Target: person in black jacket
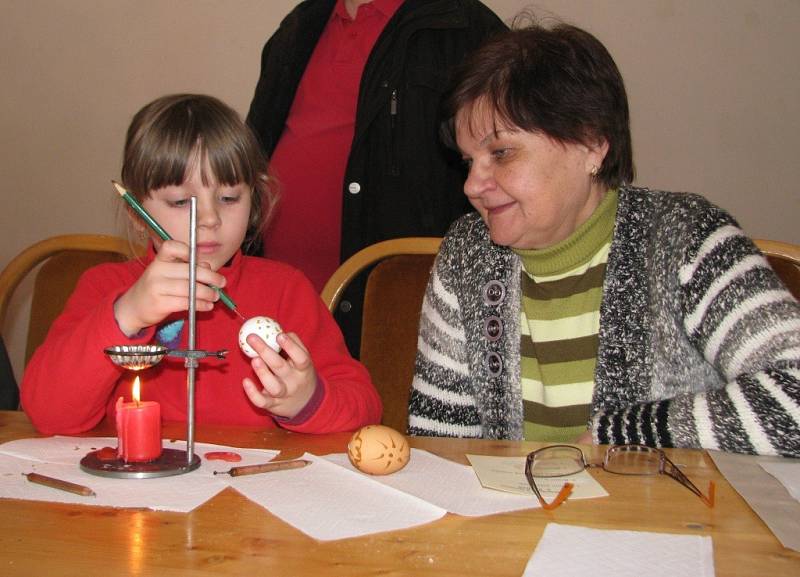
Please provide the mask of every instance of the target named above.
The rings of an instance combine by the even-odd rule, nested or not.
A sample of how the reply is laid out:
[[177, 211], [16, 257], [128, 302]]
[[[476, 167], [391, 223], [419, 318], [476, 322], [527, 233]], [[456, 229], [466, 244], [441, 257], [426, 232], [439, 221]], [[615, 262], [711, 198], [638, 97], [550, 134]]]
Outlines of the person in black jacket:
[[[463, 194], [464, 169], [459, 157], [439, 143], [440, 98], [456, 65], [485, 39], [507, 28], [500, 19], [478, 0], [406, 0], [395, 10], [372, 47], [361, 74], [354, 117], [353, 135], [338, 191], [333, 191], [341, 205], [339, 263], [366, 246], [387, 239], [408, 236], [443, 236], [451, 222], [471, 209]], [[308, 0], [299, 4], [283, 21], [263, 49], [260, 75], [247, 120], [258, 136], [268, 156], [272, 156], [284, 132], [297, 91], [318, 42], [343, 5], [357, 6], [366, 2], [335, 0]], [[363, 278], [346, 293], [336, 314], [352, 353], [358, 355]], [[316, 202], [309, 204], [307, 211], [319, 210]], [[270, 256], [268, 240], [263, 253]], [[307, 191], [289, 190], [296, 195]], [[294, 264], [303, 270], [302, 261]]]

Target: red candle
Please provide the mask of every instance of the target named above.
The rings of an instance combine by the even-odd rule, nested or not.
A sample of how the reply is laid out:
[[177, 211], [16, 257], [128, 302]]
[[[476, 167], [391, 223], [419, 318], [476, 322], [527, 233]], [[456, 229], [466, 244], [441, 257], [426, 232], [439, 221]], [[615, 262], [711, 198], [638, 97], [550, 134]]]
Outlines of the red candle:
[[145, 462], [155, 460], [161, 455], [162, 449], [160, 407], [159, 403], [151, 401], [140, 401], [139, 389], [140, 385], [138, 375], [133, 383], [133, 402], [125, 403], [121, 396], [118, 400], [116, 406], [116, 422], [118, 438], [117, 456], [126, 462]]

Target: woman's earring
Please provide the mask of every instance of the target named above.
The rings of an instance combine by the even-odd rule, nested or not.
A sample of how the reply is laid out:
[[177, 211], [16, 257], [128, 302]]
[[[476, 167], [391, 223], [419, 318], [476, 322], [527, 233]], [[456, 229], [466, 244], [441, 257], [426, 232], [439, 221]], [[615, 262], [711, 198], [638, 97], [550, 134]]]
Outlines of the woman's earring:
[[599, 168], [595, 165], [593, 165], [590, 171], [591, 176], [593, 177], [597, 176]]

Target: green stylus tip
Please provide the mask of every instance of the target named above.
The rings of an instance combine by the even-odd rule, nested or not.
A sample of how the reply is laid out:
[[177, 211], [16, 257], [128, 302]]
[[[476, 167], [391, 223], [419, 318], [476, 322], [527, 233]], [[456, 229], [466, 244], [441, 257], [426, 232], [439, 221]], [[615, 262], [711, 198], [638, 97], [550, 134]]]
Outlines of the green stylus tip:
[[212, 286], [218, 293], [222, 302], [230, 309], [235, 311], [237, 307], [231, 298], [221, 289], [215, 286]]

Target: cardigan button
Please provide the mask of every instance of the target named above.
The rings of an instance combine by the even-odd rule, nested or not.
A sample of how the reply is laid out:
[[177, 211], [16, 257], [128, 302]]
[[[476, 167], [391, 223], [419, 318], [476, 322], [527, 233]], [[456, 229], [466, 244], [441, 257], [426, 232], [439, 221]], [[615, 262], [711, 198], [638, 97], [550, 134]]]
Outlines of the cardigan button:
[[498, 353], [492, 351], [486, 354], [484, 361], [487, 371], [490, 377], [494, 378], [500, 376], [503, 370], [503, 361], [501, 357]]
[[352, 307], [352, 303], [348, 300], [342, 300], [339, 305], [339, 310], [344, 313], [347, 313], [351, 311]]
[[483, 290], [483, 301], [486, 306], [496, 306], [503, 302], [506, 294], [506, 289], [504, 284], [498, 280], [491, 280], [484, 285]]
[[490, 316], [484, 320], [483, 333], [485, 338], [486, 338], [491, 342], [495, 342], [501, 338], [503, 334], [503, 324], [501, 319], [496, 316]]
[[348, 191], [352, 194], [357, 194], [360, 192], [361, 188], [360, 184], [357, 182], [350, 182], [348, 186]]

